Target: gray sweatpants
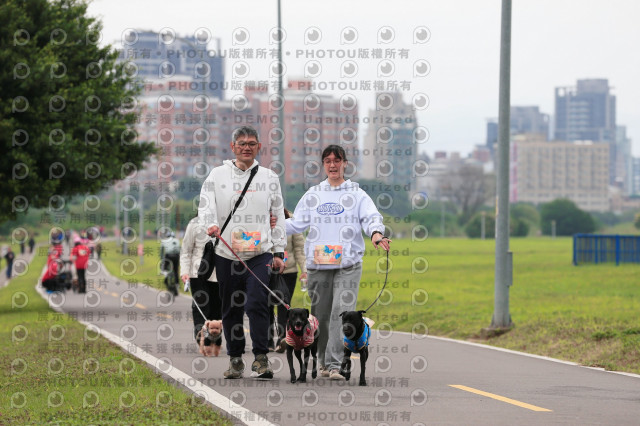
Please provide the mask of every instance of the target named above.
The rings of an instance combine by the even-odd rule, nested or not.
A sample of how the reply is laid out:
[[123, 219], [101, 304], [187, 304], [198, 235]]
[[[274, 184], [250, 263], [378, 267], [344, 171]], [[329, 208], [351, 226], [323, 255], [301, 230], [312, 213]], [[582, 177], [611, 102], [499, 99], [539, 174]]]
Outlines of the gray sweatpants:
[[339, 316], [342, 312], [355, 310], [356, 306], [360, 280], [362, 272], [362, 264], [358, 263], [349, 267], [340, 269], [318, 270], [308, 270], [308, 290], [312, 303], [311, 312], [319, 321], [318, 353], [319, 363], [329, 369], [340, 369], [344, 352], [342, 326], [342, 321]]

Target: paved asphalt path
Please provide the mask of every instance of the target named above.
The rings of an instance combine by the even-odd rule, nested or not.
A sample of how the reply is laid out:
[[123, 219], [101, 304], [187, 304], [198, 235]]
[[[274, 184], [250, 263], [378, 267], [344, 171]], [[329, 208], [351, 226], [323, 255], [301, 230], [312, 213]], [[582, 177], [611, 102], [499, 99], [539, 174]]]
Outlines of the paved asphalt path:
[[[269, 354], [276, 375], [272, 381], [258, 381], [249, 377], [253, 357], [247, 331], [247, 342], [245, 378], [238, 380], [222, 379], [230, 358], [223, 353], [217, 358], [204, 358], [199, 355], [192, 337], [191, 298], [182, 295], [173, 300], [169, 294], [142, 285], [132, 286], [110, 276], [99, 262], [91, 261], [88, 270], [88, 293], [84, 295], [67, 292], [64, 297], [48, 295], [50, 302], [60, 310], [76, 315], [78, 319], [98, 327], [129, 350], [142, 357], [169, 380], [188, 387], [234, 417], [237, 423], [297, 425], [313, 424], [318, 425], [410, 424], [499, 425], [583, 424], [640, 425], [640, 377], [613, 373], [476, 345], [406, 333], [373, 330], [367, 369], [368, 387], [358, 387], [359, 360], [353, 359], [353, 374], [350, 382], [308, 378], [307, 383], [290, 384], [285, 354]], [[392, 307], [373, 307], [370, 315], [379, 325], [388, 322]]]

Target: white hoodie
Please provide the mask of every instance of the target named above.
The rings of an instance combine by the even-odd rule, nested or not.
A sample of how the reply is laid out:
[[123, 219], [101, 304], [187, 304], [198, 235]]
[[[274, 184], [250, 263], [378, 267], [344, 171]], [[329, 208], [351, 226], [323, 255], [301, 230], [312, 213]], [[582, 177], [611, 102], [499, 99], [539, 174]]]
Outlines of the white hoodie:
[[383, 219], [369, 195], [359, 187], [357, 183], [347, 180], [337, 187], [333, 187], [325, 180], [319, 184], [309, 189], [299, 201], [292, 218], [286, 220], [286, 228], [287, 234], [299, 233], [308, 228], [309, 232], [305, 243], [306, 265], [308, 269], [333, 269], [347, 267], [361, 262], [365, 247], [362, 230], [370, 237], [374, 231], [384, 232]]
[[[266, 252], [284, 252], [286, 244], [285, 222], [282, 196], [278, 176], [272, 171], [259, 165], [255, 159], [251, 167], [244, 171], [236, 167], [232, 160], [224, 160], [223, 165], [213, 169], [203, 184], [201, 191], [198, 217], [201, 224], [207, 229], [214, 225], [221, 228], [232, 210], [250, 175], [251, 169], [258, 167], [258, 171], [254, 177], [241, 203], [221, 236], [242, 259], [246, 260]], [[216, 253], [225, 258], [235, 260], [237, 259], [221, 241], [217, 246]], [[270, 229], [270, 212], [277, 218], [276, 228]]]

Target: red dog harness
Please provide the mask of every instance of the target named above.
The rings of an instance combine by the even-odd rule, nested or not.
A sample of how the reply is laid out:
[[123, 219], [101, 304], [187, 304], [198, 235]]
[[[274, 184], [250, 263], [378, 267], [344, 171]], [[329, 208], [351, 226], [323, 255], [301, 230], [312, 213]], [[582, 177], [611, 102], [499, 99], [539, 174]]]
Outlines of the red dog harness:
[[301, 350], [307, 347], [313, 343], [315, 333], [318, 328], [319, 324], [317, 318], [312, 315], [309, 315], [309, 323], [305, 328], [303, 333], [300, 337], [294, 333], [294, 330], [287, 326], [287, 333], [285, 337], [285, 342], [296, 350]]

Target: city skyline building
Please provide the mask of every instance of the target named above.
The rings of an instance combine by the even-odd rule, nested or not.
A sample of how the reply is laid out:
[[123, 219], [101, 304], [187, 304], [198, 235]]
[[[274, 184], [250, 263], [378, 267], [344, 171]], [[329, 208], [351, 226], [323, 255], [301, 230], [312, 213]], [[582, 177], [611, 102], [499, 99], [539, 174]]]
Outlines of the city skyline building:
[[555, 87], [555, 124], [554, 139], [561, 141], [592, 141], [596, 143], [607, 143], [610, 149], [609, 156], [610, 161], [609, 170], [609, 184], [615, 184], [617, 175], [616, 170], [616, 96], [612, 94], [608, 79], [578, 79], [576, 86]]
[[[521, 134], [543, 134], [546, 140], [549, 137], [550, 125], [551, 120], [549, 114], [541, 113], [538, 106], [510, 106], [510, 135]], [[492, 154], [494, 151], [494, 147], [498, 140], [498, 122], [497, 118], [487, 119], [486, 136], [486, 145]]]
[[588, 211], [608, 211], [610, 207], [608, 174], [609, 160], [609, 145], [587, 141], [547, 141], [539, 135], [523, 134], [512, 137], [510, 156], [510, 202], [531, 202], [535, 204], [544, 203], [563, 198], [571, 199], [579, 208]]
[[[220, 51], [220, 39], [211, 37], [207, 32], [193, 36], [180, 37], [172, 31], [158, 33], [153, 31], [137, 30], [132, 29], [123, 36], [122, 45], [118, 50], [120, 62], [130, 62], [127, 72], [145, 81], [182, 77], [183, 81], [187, 81], [191, 89], [222, 100], [224, 96], [225, 89], [224, 58], [218, 55]], [[213, 45], [215, 49], [209, 49], [208, 45]], [[188, 81], [183, 79], [189, 77]]]
[[626, 126], [617, 126], [616, 131], [616, 160], [615, 167], [616, 179], [615, 183], [622, 191], [623, 195], [628, 196], [632, 195], [634, 192], [632, 181], [633, 169], [633, 159], [631, 151], [632, 148], [631, 141], [627, 136], [626, 130]]
[[391, 99], [391, 107], [384, 110], [377, 109], [368, 111], [368, 127], [364, 139], [361, 161], [361, 177], [370, 180], [379, 180], [387, 184], [397, 185], [415, 190], [416, 165], [419, 145], [427, 140], [429, 136], [427, 128], [418, 126], [416, 115], [412, 105], [404, 102], [400, 92], [382, 92], [375, 94], [378, 100], [386, 98]]

